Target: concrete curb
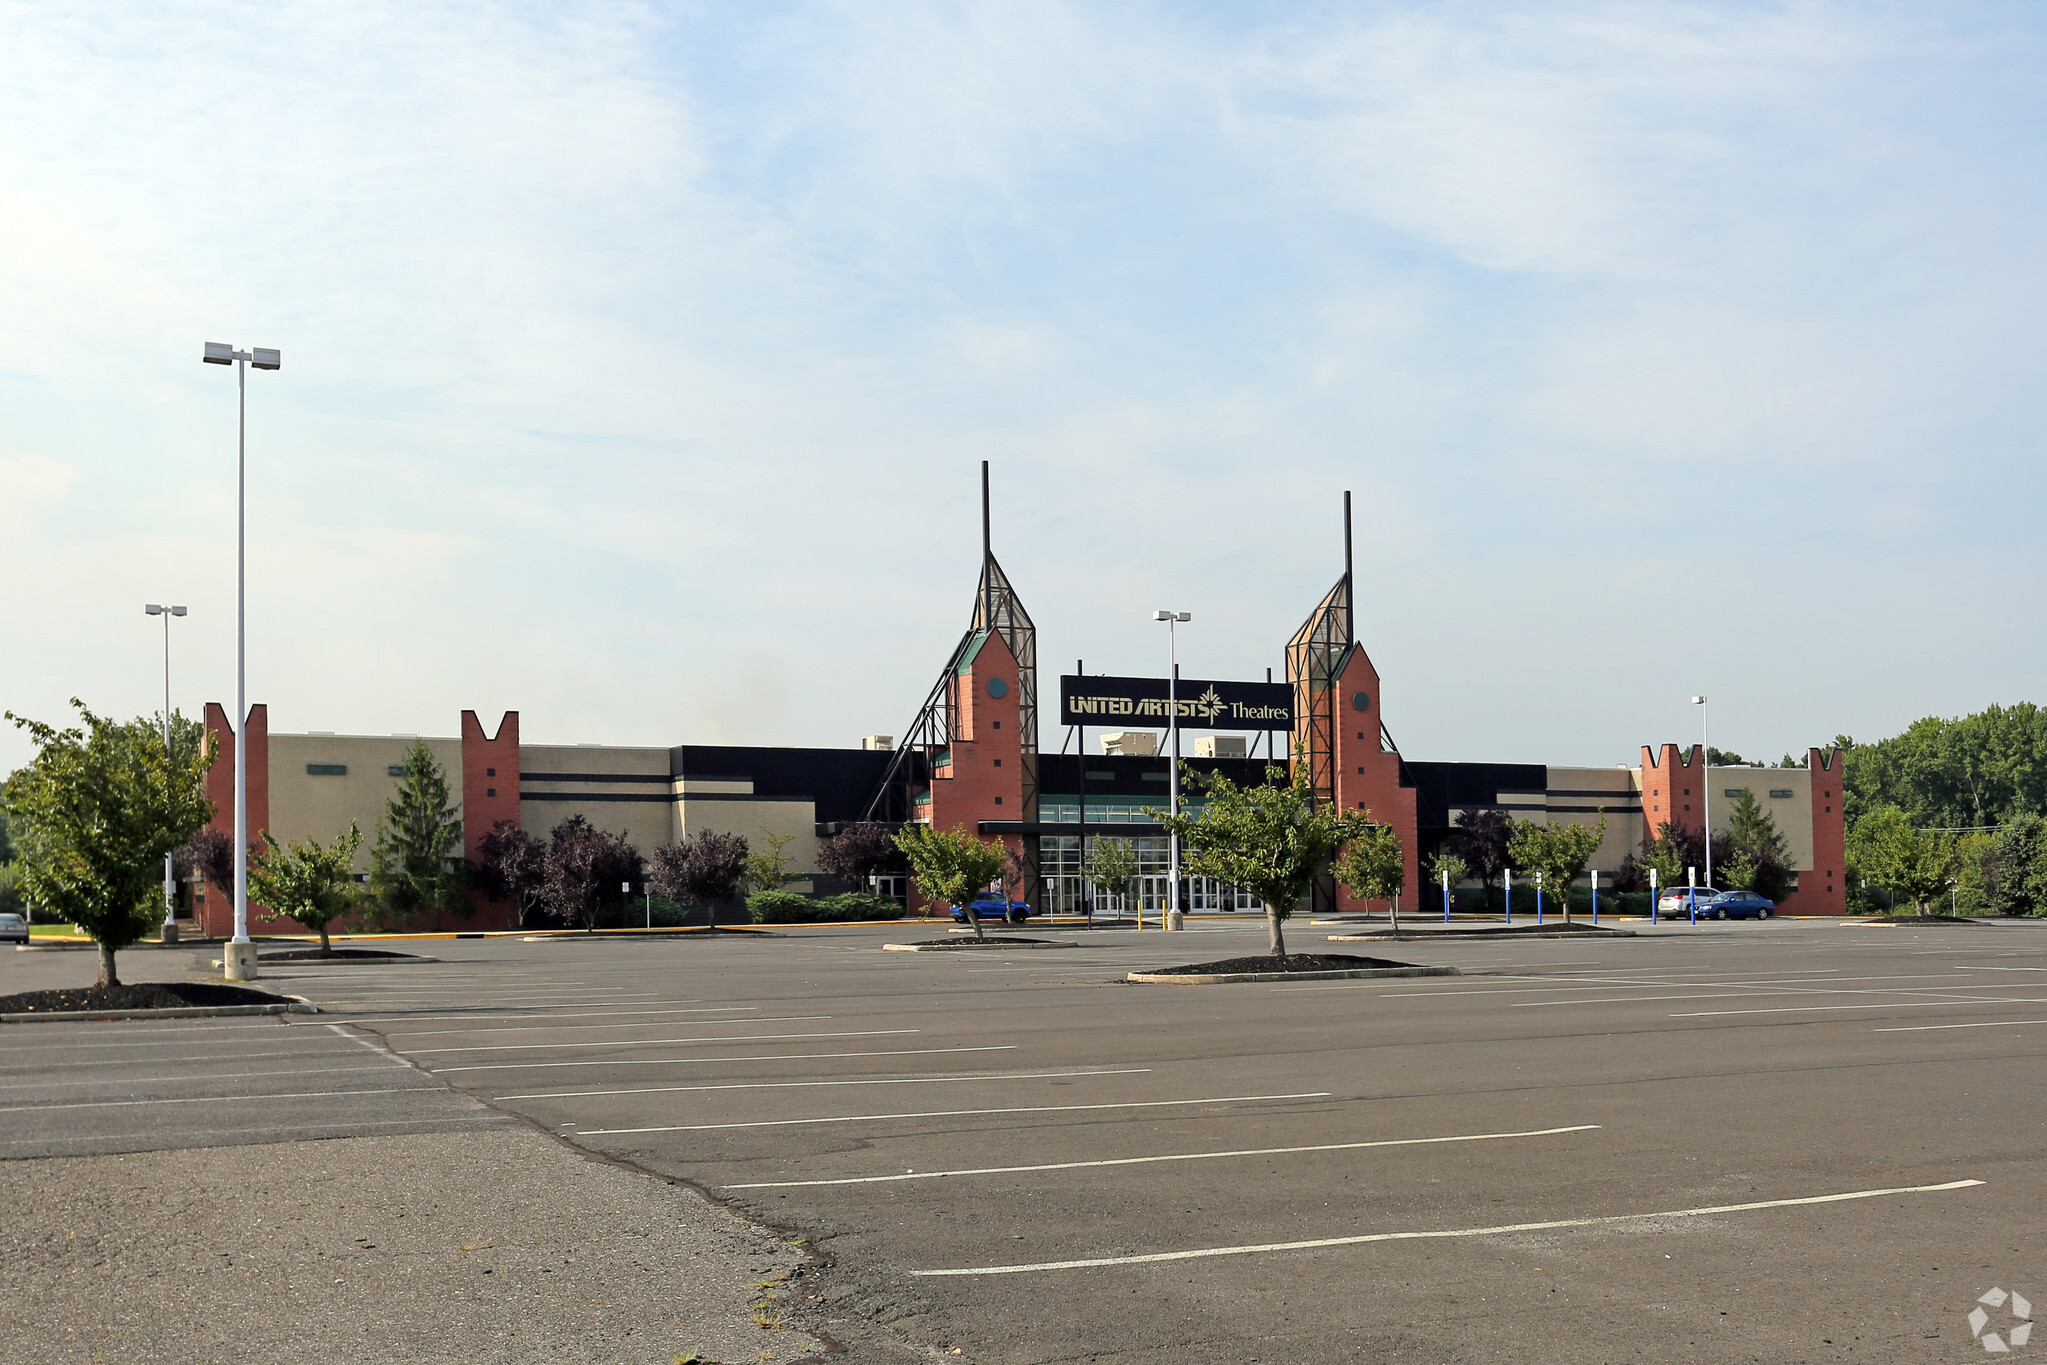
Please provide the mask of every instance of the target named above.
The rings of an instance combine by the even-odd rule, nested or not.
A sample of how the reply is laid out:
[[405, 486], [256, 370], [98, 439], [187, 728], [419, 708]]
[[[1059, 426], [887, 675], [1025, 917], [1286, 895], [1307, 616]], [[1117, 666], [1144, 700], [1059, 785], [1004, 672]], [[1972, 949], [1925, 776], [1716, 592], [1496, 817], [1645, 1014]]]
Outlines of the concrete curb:
[[318, 1007], [306, 997], [290, 996], [275, 1004], [90, 1011], [34, 1012], [0, 1014], [0, 1024], [218, 1017], [265, 1015], [279, 1015], [287, 1013], [320, 1013]]
[[1601, 927], [1571, 930], [1538, 930], [1530, 932], [1517, 931], [1511, 934], [1470, 930], [1426, 931], [1420, 932], [1404, 931], [1396, 935], [1390, 931], [1364, 933], [1328, 935], [1327, 940], [1334, 942], [1396, 941], [1402, 942], [1480, 940], [1494, 941], [1528, 939], [1631, 937], [1639, 936], [1636, 931]]
[[883, 951], [951, 953], [961, 952], [1016, 951], [1029, 950], [1078, 948], [1078, 944], [1067, 942], [997, 943], [961, 942], [938, 945], [899, 944], [893, 943], [883, 945]]
[[1134, 983], [1205, 985], [1316, 980], [1438, 976], [1458, 976], [1464, 974], [1455, 966], [1436, 966], [1277, 973], [1232, 973], [1193, 975], [1132, 972], [1125, 979]]

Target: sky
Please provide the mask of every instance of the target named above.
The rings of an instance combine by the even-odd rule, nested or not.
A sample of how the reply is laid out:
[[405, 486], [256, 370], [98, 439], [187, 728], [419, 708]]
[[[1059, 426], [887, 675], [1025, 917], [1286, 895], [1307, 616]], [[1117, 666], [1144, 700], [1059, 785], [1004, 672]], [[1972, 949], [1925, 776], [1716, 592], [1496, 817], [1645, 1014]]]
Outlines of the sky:
[[[283, 370], [248, 375], [248, 681], [276, 731], [456, 734], [460, 710], [519, 711], [527, 743], [831, 745], [904, 730], [969, 618], [979, 555], [978, 462], [992, 462], [995, 551], [1038, 624], [1045, 672], [1163, 673], [1162, 607], [1192, 612], [1177, 641], [1185, 676], [1259, 679], [1341, 569], [1341, 494], [1355, 497], [1359, 635], [1382, 674], [1385, 723], [1410, 759], [1608, 764], [1700, 733], [1693, 693], [1712, 696], [1712, 743], [1756, 757], [2041, 695], [2046, 285], [2047, 15], [2027, 4], [1728, 4], [606, 3], [0, 3], [0, 708], [55, 720], [73, 695], [112, 715], [161, 707], [163, 634], [144, 602], [188, 604], [170, 639], [174, 705], [234, 697], [235, 375], [199, 362], [203, 341], [280, 348]], [[0, 772], [31, 753], [12, 727], [0, 733]]]

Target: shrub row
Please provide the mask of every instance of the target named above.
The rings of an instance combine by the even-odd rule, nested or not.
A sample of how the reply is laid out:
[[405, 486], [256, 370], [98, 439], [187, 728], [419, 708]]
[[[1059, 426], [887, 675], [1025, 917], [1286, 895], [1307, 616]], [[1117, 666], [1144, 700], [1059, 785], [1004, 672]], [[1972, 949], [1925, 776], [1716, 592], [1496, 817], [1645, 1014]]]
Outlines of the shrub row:
[[839, 922], [901, 919], [906, 908], [894, 899], [865, 892], [850, 892], [820, 897], [782, 891], [752, 893], [747, 899], [747, 908], [753, 922], [775, 924]]

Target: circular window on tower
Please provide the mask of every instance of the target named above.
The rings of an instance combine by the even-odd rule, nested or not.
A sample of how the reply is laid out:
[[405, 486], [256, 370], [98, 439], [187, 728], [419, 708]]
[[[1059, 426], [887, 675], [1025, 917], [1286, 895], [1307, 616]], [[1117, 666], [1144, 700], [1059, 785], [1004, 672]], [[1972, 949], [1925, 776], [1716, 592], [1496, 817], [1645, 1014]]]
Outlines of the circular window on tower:
[[1353, 694], [1352, 703], [1355, 709], [1362, 712], [1370, 709], [1370, 695], [1362, 690]]
[[992, 677], [987, 684], [987, 691], [992, 698], [1000, 698], [1006, 695], [1008, 688], [1006, 681], [1000, 677]]

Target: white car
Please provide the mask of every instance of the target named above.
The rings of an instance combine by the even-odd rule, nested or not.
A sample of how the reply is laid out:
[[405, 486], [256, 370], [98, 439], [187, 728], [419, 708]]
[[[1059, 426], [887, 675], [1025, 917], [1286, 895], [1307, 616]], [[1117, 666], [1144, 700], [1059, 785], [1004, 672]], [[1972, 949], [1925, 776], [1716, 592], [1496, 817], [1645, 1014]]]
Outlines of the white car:
[[27, 944], [30, 940], [30, 932], [26, 921], [19, 915], [8, 913], [0, 913], [0, 941], [12, 940], [20, 944]]
[[1696, 888], [1664, 889], [1658, 893], [1657, 909], [1660, 916], [1686, 915], [1691, 897], [1695, 891], [1699, 913], [1704, 917], [1712, 900], [1721, 893], [1715, 888], [1701, 885]]

